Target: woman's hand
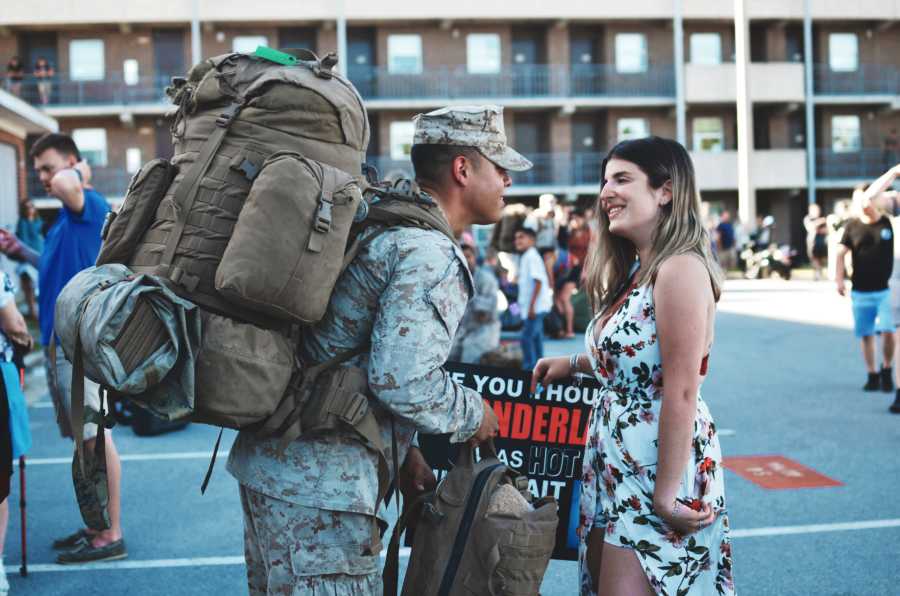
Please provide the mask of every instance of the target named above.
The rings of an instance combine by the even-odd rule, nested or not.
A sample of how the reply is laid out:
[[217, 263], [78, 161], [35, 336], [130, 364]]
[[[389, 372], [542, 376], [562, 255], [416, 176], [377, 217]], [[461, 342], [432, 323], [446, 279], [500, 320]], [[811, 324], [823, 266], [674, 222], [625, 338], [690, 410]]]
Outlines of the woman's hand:
[[710, 504], [696, 499], [689, 503], [682, 500], [677, 499], [672, 501], [659, 503], [654, 499], [654, 511], [670, 528], [682, 536], [690, 535], [712, 524], [717, 517], [717, 513]]
[[530, 391], [534, 393], [539, 383], [545, 386], [551, 382], [571, 376], [575, 371], [571, 370], [569, 357], [561, 357], [543, 358], [538, 361], [533, 370], [532, 375], [532, 379]]

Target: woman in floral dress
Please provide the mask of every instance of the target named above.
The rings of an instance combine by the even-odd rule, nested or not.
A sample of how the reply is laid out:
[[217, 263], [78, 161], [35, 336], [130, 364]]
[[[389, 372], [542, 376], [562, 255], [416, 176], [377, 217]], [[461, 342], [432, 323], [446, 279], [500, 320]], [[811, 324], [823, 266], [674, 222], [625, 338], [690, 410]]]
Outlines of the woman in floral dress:
[[673, 140], [650, 137], [621, 142], [611, 150], [602, 166], [598, 241], [588, 261], [586, 290], [597, 315], [586, 330], [586, 354], [540, 360], [534, 369], [533, 384], [546, 383], [579, 372], [592, 372], [604, 388], [594, 410], [582, 475], [580, 535], [581, 595], [734, 595], [731, 554], [720, 449], [714, 423], [698, 389], [706, 372], [714, 326], [715, 306], [721, 291], [721, 273], [710, 252], [710, 241], [702, 222], [692, 163], [686, 150]]

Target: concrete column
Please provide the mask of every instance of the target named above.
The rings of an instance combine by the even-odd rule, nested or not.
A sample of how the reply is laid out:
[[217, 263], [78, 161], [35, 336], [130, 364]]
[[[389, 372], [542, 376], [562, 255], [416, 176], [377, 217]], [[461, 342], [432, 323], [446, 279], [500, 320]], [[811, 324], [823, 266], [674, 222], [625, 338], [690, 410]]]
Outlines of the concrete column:
[[673, 0], [674, 7], [673, 32], [673, 61], [675, 72], [676, 110], [676, 138], [679, 143], [686, 146], [687, 139], [686, 132], [686, 110], [685, 87], [684, 42], [683, 13], [683, 0]]
[[756, 191], [753, 184], [751, 162], [753, 151], [753, 124], [749, 74], [750, 69], [749, 24], [745, 8], [745, 0], [734, 0], [735, 24], [735, 59], [736, 83], [738, 182], [738, 214], [743, 226], [752, 225], [756, 216]]
[[200, 10], [199, 6], [200, 0], [192, 0], [191, 38], [191, 53], [193, 65], [199, 63], [202, 59], [201, 31], [200, 30]]
[[347, 65], [349, 58], [347, 47], [347, 26], [345, 12], [345, 4], [344, 0], [339, 0], [337, 4], [338, 9], [338, 13], [336, 25], [338, 62], [337, 67], [340, 74], [346, 77], [348, 72]]
[[807, 197], [808, 203], [814, 203], [816, 199], [816, 142], [815, 137], [813, 71], [814, 65], [811, 11], [810, 0], [804, 0], [804, 60], [805, 82], [805, 105], [807, 169], [807, 186], [808, 190]]

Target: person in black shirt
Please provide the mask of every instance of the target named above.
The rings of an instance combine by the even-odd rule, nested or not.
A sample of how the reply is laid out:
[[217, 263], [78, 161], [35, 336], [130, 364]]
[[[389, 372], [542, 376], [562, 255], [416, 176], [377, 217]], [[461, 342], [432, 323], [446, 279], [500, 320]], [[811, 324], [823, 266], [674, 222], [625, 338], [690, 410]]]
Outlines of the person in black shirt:
[[[859, 215], [846, 223], [838, 252], [836, 274], [837, 291], [842, 296], [846, 294], [844, 265], [846, 254], [850, 253], [852, 262], [851, 295], [856, 337], [860, 338], [863, 356], [868, 373], [868, 378], [863, 390], [893, 392], [892, 362], [894, 353], [894, 326], [888, 282], [893, 271], [894, 235], [890, 219], [880, 210], [873, 197], [859, 188], [854, 194], [854, 207]], [[876, 367], [875, 354], [876, 346], [875, 333], [882, 335], [882, 365], [880, 373]]]

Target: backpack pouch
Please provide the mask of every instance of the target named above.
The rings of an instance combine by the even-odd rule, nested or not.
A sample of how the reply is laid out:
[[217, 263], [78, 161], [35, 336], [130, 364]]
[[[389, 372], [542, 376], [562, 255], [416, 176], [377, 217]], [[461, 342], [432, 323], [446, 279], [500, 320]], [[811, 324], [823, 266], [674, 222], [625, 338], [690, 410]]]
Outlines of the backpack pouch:
[[268, 159], [254, 182], [216, 272], [215, 289], [228, 301], [282, 320], [314, 324], [324, 316], [333, 288], [340, 273], [348, 237], [361, 196], [358, 186], [351, 176], [331, 166], [288, 152], [278, 152]]
[[263, 328], [201, 310], [202, 342], [197, 356], [195, 413], [191, 416], [192, 421], [238, 429], [262, 421], [275, 411], [282, 399], [290, 381], [295, 361], [295, 347], [289, 337], [277, 331]]
[[103, 228], [103, 242], [96, 261], [97, 265], [112, 263], [128, 263], [148, 228], [153, 222], [160, 203], [177, 173], [177, 168], [166, 159], [154, 159], [146, 164], [136, 173], [131, 182], [122, 205], [117, 212], [111, 212]]

